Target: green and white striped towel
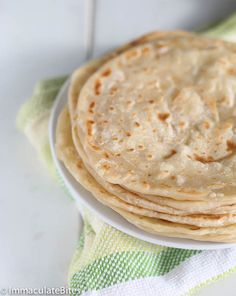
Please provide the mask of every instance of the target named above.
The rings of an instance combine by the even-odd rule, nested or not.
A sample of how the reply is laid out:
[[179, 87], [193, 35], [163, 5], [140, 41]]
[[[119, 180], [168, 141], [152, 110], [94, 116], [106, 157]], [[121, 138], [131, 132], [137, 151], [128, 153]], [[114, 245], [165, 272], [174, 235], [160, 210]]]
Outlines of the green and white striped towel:
[[[117, 295], [144, 296], [158, 295], [165, 296], [189, 295], [206, 285], [236, 271], [236, 247], [223, 250], [207, 251], [186, 250], [160, 246], [145, 242], [129, 236], [106, 224], [83, 210], [84, 228], [70, 265], [68, 284], [70, 288], [74, 288], [78, 291], [74, 295], [96, 295], [113, 296]], [[66, 77], [40, 81], [36, 86], [32, 96], [24, 105], [19, 112], [17, 119], [17, 125], [26, 135], [37, 150], [54, 176], [56, 175], [50, 152], [48, 137], [48, 121], [52, 104]], [[216, 37], [236, 41], [236, 15], [204, 33]]]

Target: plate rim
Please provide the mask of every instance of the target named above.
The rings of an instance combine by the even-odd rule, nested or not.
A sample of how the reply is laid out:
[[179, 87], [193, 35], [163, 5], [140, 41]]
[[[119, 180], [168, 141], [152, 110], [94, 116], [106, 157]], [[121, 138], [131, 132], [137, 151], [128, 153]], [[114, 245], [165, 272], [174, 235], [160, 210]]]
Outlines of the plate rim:
[[[49, 143], [53, 161], [60, 176], [69, 192], [78, 204], [79, 201], [87, 208], [100, 218], [104, 222], [120, 231], [125, 233], [135, 238], [157, 245], [176, 248], [194, 250], [215, 250], [224, 249], [236, 246], [236, 243], [221, 243], [202, 241], [197, 241], [183, 238], [167, 237], [159, 235], [151, 234], [140, 229], [126, 220], [120, 215], [110, 208], [105, 206], [92, 196], [92, 194], [80, 185], [68, 171], [64, 165], [57, 157], [55, 149], [55, 136], [57, 119], [62, 109], [67, 102], [67, 100], [70, 78], [68, 78], [63, 85], [55, 99], [51, 110], [49, 122]], [[85, 199], [84, 195], [88, 195]]]

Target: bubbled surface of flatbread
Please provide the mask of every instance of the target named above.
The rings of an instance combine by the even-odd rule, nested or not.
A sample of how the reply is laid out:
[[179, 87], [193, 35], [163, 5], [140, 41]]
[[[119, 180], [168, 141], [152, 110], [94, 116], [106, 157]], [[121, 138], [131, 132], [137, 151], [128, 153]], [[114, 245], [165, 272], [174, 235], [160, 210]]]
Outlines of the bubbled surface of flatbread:
[[58, 157], [64, 164], [68, 170], [77, 181], [94, 195], [94, 197], [105, 205], [110, 207], [137, 226], [149, 232], [153, 232], [163, 235], [177, 237], [183, 237], [200, 240], [219, 241], [235, 241], [235, 215], [216, 215], [212, 216], [206, 215], [190, 215], [184, 216], [165, 214], [160, 212], [148, 210], [125, 202], [107, 191], [91, 176], [76, 150], [74, 146], [71, 134], [71, 128], [69, 114], [66, 107], [61, 113], [58, 119], [56, 133], [56, 149]]
[[[211, 200], [203, 201], [193, 201], [191, 197], [190, 201], [185, 199], [180, 200], [154, 195], [141, 194], [133, 193], [118, 185], [107, 182], [100, 177], [96, 173], [89, 165], [88, 160], [79, 139], [76, 124], [76, 108], [81, 90], [87, 79], [100, 67], [108, 60], [129, 47], [133, 47], [134, 41], [125, 46], [96, 60], [91, 61], [78, 69], [73, 73], [70, 84], [68, 106], [69, 104], [69, 110], [72, 126], [73, 142], [78, 152], [92, 175], [96, 180], [99, 183], [111, 193], [131, 204], [149, 209], [172, 214], [200, 214], [198, 213], [207, 214], [236, 214], [236, 206], [235, 201], [230, 198], [211, 198]], [[136, 40], [135, 44], [149, 42], [161, 37], [160, 34], [152, 33]]]
[[76, 110], [78, 117], [76, 121], [79, 137], [90, 164], [94, 171], [102, 178], [108, 182], [121, 185], [131, 191], [146, 194], [159, 194], [163, 196], [178, 197], [188, 196], [199, 199], [226, 195], [235, 197], [236, 189], [235, 169], [236, 163], [235, 151], [236, 147], [235, 129], [236, 109], [235, 104], [236, 82], [236, 48], [233, 44], [209, 39], [186, 33], [166, 33], [156, 40], [129, 50], [108, 62], [92, 75], [85, 84], [79, 96]]

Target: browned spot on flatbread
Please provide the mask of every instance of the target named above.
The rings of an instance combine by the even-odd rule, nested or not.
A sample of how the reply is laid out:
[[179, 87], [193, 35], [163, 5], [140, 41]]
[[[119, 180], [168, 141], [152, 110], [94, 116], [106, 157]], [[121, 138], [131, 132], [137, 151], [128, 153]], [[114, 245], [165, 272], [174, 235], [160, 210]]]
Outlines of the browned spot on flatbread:
[[232, 143], [234, 142], [228, 140], [227, 143], [227, 151], [235, 151], [236, 149], [236, 143]]
[[177, 153], [177, 151], [173, 149], [172, 149], [170, 153], [166, 156], [165, 155], [164, 159], [168, 159]]
[[78, 167], [76, 168], [82, 169], [83, 168], [82, 163], [80, 160], [79, 162], [77, 162], [76, 166]]
[[195, 156], [195, 160], [196, 160], [202, 163], [206, 163], [215, 162], [215, 160], [212, 156], [208, 156], [206, 157], [200, 156], [196, 154], [193, 156]]
[[178, 90], [177, 88], [174, 92], [172, 99], [173, 102], [178, 96], [179, 96], [180, 92], [179, 88]]
[[92, 134], [92, 126], [94, 123], [94, 121], [90, 120], [88, 120], [87, 123], [87, 131], [89, 136], [93, 135]]
[[100, 95], [101, 91], [101, 82], [98, 78], [95, 83], [94, 88], [95, 95]]
[[235, 76], [236, 74], [236, 70], [232, 68], [228, 69], [227, 73], [232, 76]]
[[131, 47], [139, 45], [145, 42], [147, 38], [146, 36], [143, 36], [139, 38], [134, 40], [135, 41], [130, 42], [130, 45]]
[[209, 122], [205, 121], [203, 124], [203, 126], [205, 129], [209, 129], [210, 127], [210, 126]]
[[145, 54], [146, 54], [150, 52], [150, 48], [149, 47], [145, 47], [142, 49], [142, 53]]
[[161, 121], [165, 121], [170, 115], [169, 113], [158, 113], [158, 117]]
[[102, 164], [104, 165], [102, 166], [104, 170], [109, 170], [110, 169], [110, 165], [106, 164]]
[[102, 74], [103, 77], [107, 77], [112, 73], [111, 69], [106, 69]]
[[219, 220], [223, 218], [223, 219], [225, 218], [221, 215], [217, 214], [212, 215], [211, 213], [211, 215], [197, 214], [192, 214], [188, 215], [184, 215], [184, 217], [198, 218], [201, 217], [201, 219], [205, 219], [209, 220], [207, 219], [214, 220]]
[[125, 132], [126, 136], [130, 137], [131, 135], [131, 133], [129, 132]]
[[139, 149], [144, 149], [144, 145], [140, 144], [138, 146]]
[[140, 124], [137, 122], [135, 122], [135, 126], [138, 127], [140, 127]]
[[92, 104], [89, 105], [89, 112], [92, 113], [93, 113], [93, 110], [95, 106], [95, 102], [94, 101], [90, 103]]
[[109, 158], [109, 154], [106, 152], [105, 151], [104, 156], [108, 159]]
[[159, 185], [163, 188], [170, 188], [172, 186], [162, 183]]
[[155, 46], [155, 48], [162, 49], [160, 48], [165, 48], [168, 47], [164, 44], [156, 43]]
[[91, 145], [91, 146], [95, 151], [99, 151], [100, 149], [100, 148], [94, 145]]
[[144, 181], [141, 183], [145, 186], [143, 187], [149, 188], [151, 186], [147, 183], [149, 182]]
[[111, 95], [117, 92], [118, 88], [116, 86], [112, 86], [114, 87], [111, 87], [110, 92]]
[[137, 56], [138, 53], [136, 49], [135, 49], [128, 51], [125, 55], [126, 59], [128, 60]]
[[185, 126], [185, 122], [184, 121], [180, 121], [179, 125], [177, 125], [181, 128], [183, 128]]

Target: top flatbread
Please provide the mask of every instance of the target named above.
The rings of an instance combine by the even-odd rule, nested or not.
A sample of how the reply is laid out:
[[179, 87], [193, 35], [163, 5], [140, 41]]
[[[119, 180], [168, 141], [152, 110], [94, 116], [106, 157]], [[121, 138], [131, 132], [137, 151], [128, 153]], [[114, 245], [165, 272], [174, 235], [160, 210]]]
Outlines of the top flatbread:
[[198, 199], [226, 195], [235, 197], [236, 183], [234, 173], [236, 162], [235, 118], [236, 112], [235, 103], [236, 81], [236, 45], [220, 41], [212, 40], [186, 33], [161, 34], [156, 40], [129, 50], [108, 62], [89, 78], [82, 89], [77, 106], [77, 116], [74, 120], [79, 131], [79, 137], [90, 164], [96, 173], [107, 182], [118, 184], [131, 191], [140, 193], [176, 197], [186, 196]]
[[[206, 201], [175, 200], [166, 197], [146, 195], [141, 196], [128, 191], [118, 185], [106, 182], [96, 174], [88, 164], [88, 160], [84, 152], [78, 137], [76, 126], [72, 126], [73, 141], [78, 153], [83, 160], [84, 163], [91, 174], [106, 190], [127, 202], [136, 205], [149, 209], [169, 213], [175, 213], [190, 214], [194, 213], [217, 214], [236, 213], [236, 205], [231, 198], [226, 199], [226, 198], [217, 200], [213, 199]], [[69, 95], [70, 114], [71, 120], [74, 116], [75, 108], [77, 104], [79, 94], [86, 80], [96, 69], [101, 63], [101, 59], [90, 62], [74, 72], [71, 79]]]

